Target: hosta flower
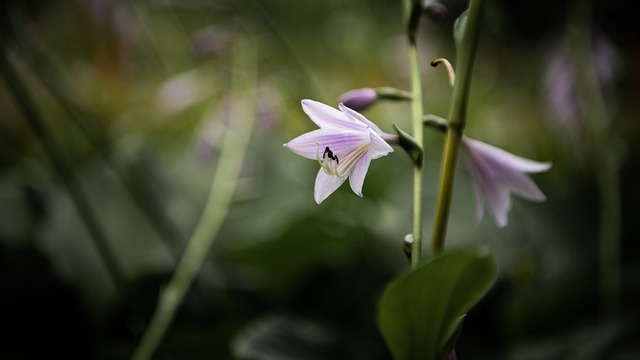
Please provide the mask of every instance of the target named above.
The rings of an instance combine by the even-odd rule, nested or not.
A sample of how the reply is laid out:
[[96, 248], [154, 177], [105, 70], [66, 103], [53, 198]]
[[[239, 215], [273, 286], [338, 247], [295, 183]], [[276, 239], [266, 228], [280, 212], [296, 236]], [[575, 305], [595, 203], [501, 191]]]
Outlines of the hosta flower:
[[362, 196], [362, 190], [364, 179], [370, 164], [371, 160], [384, 156], [393, 151], [392, 147], [384, 140], [395, 140], [396, 136], [382, 132], [376, 125], [357, 112], [345, 106], [341, 103], [338, 110], [327, 105], [311, 100], [302, 100], [302, 106], [304, 111], [320, 129], [315, 130], [298, 137], [283, 145], [288, 149], [301, 156], [318, 161], [320, 168], [316, 178], [314, 193], [315, 201], [319, 204], [337, 189], [348, 177], [351, 188], [358, 196]]
[[494, 218], [496, 223], [500, 227], [506, 226], [508, 222], [507, 214], [510, 209], [510, 192], [532, 201], [545, 201], [546, 197], [531, 179], [527, 175], [527, 173], [534, 173], [550, 170], [551, 163], [534, 161], [517, 156], [498, 148], [476, 140], [462, 136], [462, 147], [466, 153], [473, 178], [476, 192], [476, 214], [479, 222], [483, 215], [485, 201]]

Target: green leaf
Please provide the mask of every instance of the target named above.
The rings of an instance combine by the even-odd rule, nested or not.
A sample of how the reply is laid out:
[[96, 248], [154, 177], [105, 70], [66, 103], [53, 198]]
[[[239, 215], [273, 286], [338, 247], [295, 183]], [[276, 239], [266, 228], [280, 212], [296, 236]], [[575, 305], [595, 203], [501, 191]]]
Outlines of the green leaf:
[[464, 249], [444, 253], [430, 260], [411, 272], [401, 277], [387, 286], [381, 300], [378, 317], [379, 327], [396, 360], [415, 359], [436, 359], [441, 356], [443, 351], [462, 323], [462, 316], [484, 296], [496, 279], [497, 271], [494, 257], [489, 249], [478, 250]]

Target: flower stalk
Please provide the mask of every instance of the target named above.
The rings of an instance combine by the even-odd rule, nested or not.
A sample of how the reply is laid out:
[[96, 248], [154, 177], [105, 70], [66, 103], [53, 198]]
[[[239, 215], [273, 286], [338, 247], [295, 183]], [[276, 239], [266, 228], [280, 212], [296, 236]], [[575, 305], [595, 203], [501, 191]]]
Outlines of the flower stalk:
[[233, 125], [225, 133], [220, 152], [220, 159], [213, 177], [209, 194], [205, 207], [184, 253], [170, 281], [160, 296], [157, 307], [148, 327], [133, 356], [133, 360], [143, 360], [151, 358], [174, 317], [183, 299], [202, 264], [230, 207], [232, 198], [252, 131], [254, 122], [255, 96], [251, 93], [255, 87], [255, 56], [252, 43], [238, 44], [234, 56], [234, 74], [232, 82], [232, 93], [243, 106], [232, 106]]
[[[483, 6], [483, 0], [471, 0], [468, 11], [459, 18], [456, 26], [457, 64], [458, 74], [454, 85], [453, 96], [449, 114], [449, 122], [441, 171], [440, 180], [431, 245], [431, 254], [435, 255], [443, 251], [451, 202], [455, 169], [463, 131], [466, 120], [467, 108], [472, 71], [479, 35], [479, 29]], [[422, 126], [422, 120], [419, 125]]]
[[[408, 28], [409, 46], [409, 63], [411, 83], [411, 92], [413, 95], [411, 102], [411, 114], [413, 133], [413, 137], [418, 145], [423, 146], [423, 123], [422, 118], [423, 114], [422, 91], [420, 75], [419, 60], [416, 41], [416, 34], [418, 26], [417, 22], [422, 12], [420, 5], [415, 1], [405, 0], [404, 4], [405, 16]], [[416, 268], [420, 261], [422, 250], [422, 222], [423, 202], [422, 198], [423, 178], [423, 171], [421, 166], [414, 166], [413, 197], [413, 238], [411, 256], [411, 265], [412, 269]]]

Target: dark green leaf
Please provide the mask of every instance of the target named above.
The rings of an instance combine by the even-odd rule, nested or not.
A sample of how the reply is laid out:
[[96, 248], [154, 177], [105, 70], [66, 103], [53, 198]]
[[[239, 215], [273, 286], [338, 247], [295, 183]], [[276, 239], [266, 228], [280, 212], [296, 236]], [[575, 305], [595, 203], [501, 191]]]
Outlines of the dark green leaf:
[[475, 305], [490, 288], [495, 280], [497, 272], [494, 258], [489, 249], [477, 250], [464, 249], [445, 253], [429, 261], [390, 284], [386, 289], [381, 300], [378, 318], [380, 329], [396, 360], [413, 359], [435, 359], [441, 353], [460, 325], [464, 314]]

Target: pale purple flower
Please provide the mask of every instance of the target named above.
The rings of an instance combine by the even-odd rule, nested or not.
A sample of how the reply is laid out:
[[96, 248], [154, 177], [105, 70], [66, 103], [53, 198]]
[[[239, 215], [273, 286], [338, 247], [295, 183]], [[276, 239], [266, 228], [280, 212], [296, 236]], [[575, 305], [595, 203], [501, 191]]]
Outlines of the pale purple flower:
[[378, 95], [376, 91], [372, 88], [363, 88], [351, 90], [343, 94], [339, 97], [339, 101], [343, 103], [347, 107], [356, 111], [362, 111], [370, 106], [378, 100]]
[[502, 228], [508, 224], [507, 216], [511, 206], [510, 197], [511, 192], [531, 201], [545, 201], [546, 197], [531, 179], [526, 174], [546, 171], [551, 168], [551, 163], [545, 162], [537, 162], [514, 155], [504, 150], [470, 138], [462, 136], [462, 147], [466, 153], [473, 178], [476, 192], [476, 215], [479, 222], [483, 217], [485, 201], [497, 225]]
[[315, 201], [319, 204], [337, 189], [348, 177], [351, 188], [355, 194], [362, 197], [362, 186], [371, 160], [384, 156], [394, 150], [385, 140], [390, 141], [398, 137], [382, 132], [380, 128], [360, 114], [340, 103], [339, 107], [340, 111], [322, 103], [307, 99], [302, 101], [303, 110], [320, 129], [315, 130], [298, 137], [283, 145], [288, 149], [301, 156], [315, 160], [320, 164], [321, 168], [317, 174], [314, 191]]

